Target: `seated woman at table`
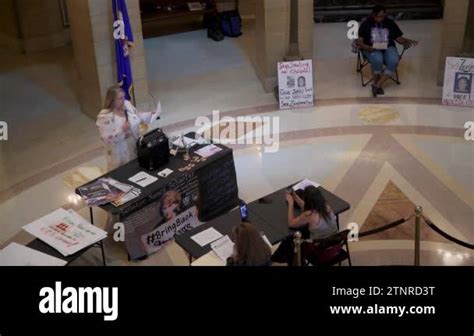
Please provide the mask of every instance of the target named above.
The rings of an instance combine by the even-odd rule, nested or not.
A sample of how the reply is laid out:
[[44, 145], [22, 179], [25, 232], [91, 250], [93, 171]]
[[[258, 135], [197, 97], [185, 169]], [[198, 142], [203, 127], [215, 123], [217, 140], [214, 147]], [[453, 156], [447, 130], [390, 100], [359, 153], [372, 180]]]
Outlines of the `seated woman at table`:
[[154, 112], [147, 112], [139, 113], [135, 107], [125, 97], [125, 93], [119, 86], [113, 86], [108, 89], [103, 108], [98, 115], [96, 124], [98, 126], [101, 138], [104, 144], [107, 160], [107, 167], [109, 171], [114, 169], [136, 158], [136, 141], [140, 135], [139, 127], [141, 123], [149, 124], [157, 117]]
[[271, 252], [270, 248], [263, 238], [259, 231], [251, 224], [247, 222], [243, 222], [233, 228], [234, 240], [234, 248], [233, 255], [227, 259], [227, 266], [271, 266]]
[[[326, 238], [338, 232], [337, 228], [336, 217], [327, 203], [324, 197], [319, 189], [313, 186], [309, 186], [304, 189], [303, 200], [294, 192], [287, 192], [285, 196], [288, 203], [288, 228], [299, 230], [302, 234], [303, 239], [307, 239], [316, 240]], [[292, 235], [283, 240], [276, 252], [272, 257], [272, 261], [277, 262], [285, 262], [292, 266], [294, 247]], [[303, 211], [299, 216], [294, 216], [294, 205], [295, 201]]]
[[[336, 217], [327, 203], [324, 197], [319, 189], [313, 186], [308, 186], [304, 191], [303, 201], [295, 192], [290, 193], [288, 191], [285, 196], [288, 203], [288, 224], [289, 228], [296, 229], [303, 227], [307, 227], [307, 233], [309, 233], [309, 239], [320, 239], [328, 237], [336, 233], [337, 229]], [[294, 205], [295, 201], [303, 211], [299, 216], [294, 217]]]

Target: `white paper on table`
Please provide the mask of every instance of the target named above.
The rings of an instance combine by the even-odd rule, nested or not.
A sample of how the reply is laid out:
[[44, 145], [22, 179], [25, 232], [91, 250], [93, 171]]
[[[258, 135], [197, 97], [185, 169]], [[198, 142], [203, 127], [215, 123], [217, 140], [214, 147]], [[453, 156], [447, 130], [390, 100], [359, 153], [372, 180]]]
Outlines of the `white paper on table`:
[[128, 180], [142, 187], [145, 187], [157, 181], [159, 179], [158, 178], [148, 174], [145, 172], [140, 172], [135, 175], [129, 178]]
[[211, 227], [191, 237], [192, 241], [193, 240], [202, 247], [203, 247], [216, 240], [222, 237], [223, 235], [213, 228]]
[[225, 236], [211, 243], [211, 247], [213, 251], [217, 254], [222, 261], [227, 261], [227, 257], [228, 258], [232, 256], [234, 244], [230, 239], [228, 235]]
[[172, 171], [174, 170], [172, 170], [168, 168], [165, 169], [159, 172], [158, 173], [157, 175], [161, 177], [165, 178], [174, 172]]
[[304, 190], [305, 188], [309, 186], [313, 186], [317, 188], [321, 186], [320, 185], [308, 179], [305, 179], [300, 182], [296, 184], [292, 187], [294, 191], [300, 190]]
[[13, 242], [6, 247], [0, 251], [0, 266], [64, 266], [67, 262], [60, 259], [35, 250], [17, 243]]
[[201, 156], [206, 158], [209, 157], [222, 150], [223, 149], [213, 144], [210, 144], [196, 151], [195, 153]]

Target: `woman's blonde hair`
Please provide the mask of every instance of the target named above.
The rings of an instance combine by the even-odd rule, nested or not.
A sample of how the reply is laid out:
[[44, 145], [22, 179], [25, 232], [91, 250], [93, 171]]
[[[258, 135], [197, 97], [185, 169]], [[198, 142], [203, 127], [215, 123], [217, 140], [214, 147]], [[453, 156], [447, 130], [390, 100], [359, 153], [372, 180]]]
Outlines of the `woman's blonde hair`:
[[107, 91], [105, 99], [103, 108], [106, 109], [111, 109], [116, 97], [118, 93], [123, 92], [124, 92], [123, 89], [118, 86], [111, 86]]

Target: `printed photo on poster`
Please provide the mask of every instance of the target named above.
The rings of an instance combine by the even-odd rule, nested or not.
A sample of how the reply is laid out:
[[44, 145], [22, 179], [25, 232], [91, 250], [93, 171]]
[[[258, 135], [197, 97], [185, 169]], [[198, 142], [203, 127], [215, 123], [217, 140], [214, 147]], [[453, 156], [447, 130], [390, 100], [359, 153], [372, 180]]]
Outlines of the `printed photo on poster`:
[[138, 211], [133, 212], [121, 221], [126, 225], [125, 237], [125, 241], [130, 256], [135, 259], [148, 255], [159, 250], [163, 245], [177, 234], [183, 232], [200, 224], [198, 207], [199, 195], [199, 188], [197, 177], [192, 173], [188, 173], [183, 175], [169, 183], [167, 187], [156, 192], [150, 196], [154, 201]]
[[470, 58], [452, 57], [446, 57], [445, 72], [443, 90], [443, 104], [454, 106], [474, 106], [474, 88], [472, 83], [474, 75], [474, 59]]
[[167, 222], [173, 219], [181, 212], [182, 204], [181, 194], [173, 189], [172, 191], [168, 191], [163, 195], [161, 200], [159, 204], [159, 213], [161, 218], [155, 227], [156, 228], [162, 224]]
[[306, 78], [304, 76], [300, 76], [299, 78], [298, 76], [298, 87], [301, 88], [305, 88], [306, 86]]

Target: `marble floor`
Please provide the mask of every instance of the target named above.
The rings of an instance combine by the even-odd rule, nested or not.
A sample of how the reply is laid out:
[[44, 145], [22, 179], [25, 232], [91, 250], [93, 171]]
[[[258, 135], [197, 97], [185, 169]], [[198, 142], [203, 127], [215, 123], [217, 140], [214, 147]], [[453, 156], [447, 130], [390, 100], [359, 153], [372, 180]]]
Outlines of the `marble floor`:
[[[369, 97], [368, 89], [360, 86], [355, 69], [355, 58], [345, 37], [345, 24], [315, 24], [315, 71], [316, 107], [280, 112], [272, 95], [264, 92], [251, 66], [255, 58], [253, 25], [247, 22], [242, 38], [225, 40], [221, 45], [207, 40], [201, 31], [147, 40], [145, 44], [151, 92], [163, 102], [163, 125], [167, 133], [176, 134], [195, 129], [195, 118], [219, 108], [226, 117], [257, 116], [279, 122], [279, 129], [262, 127], [280, 146], [276, 153], [267, 153], [261, 145], [233, 145], [240, 195], [246, 201], [251, 201], [302, 178], [311, 178], [349, 202], [352, 208], [341, 216], [342, 226], [357, 222], [362, 232], [412, 214], [414, 204], [422, 206], [426, 217], [452, 236], [472, 244], [474, 240], [474, 145], [464, 139], [464, 122], [474, 119], [474, 109], [441, 106], [441, 88], [436, 86], [437, 50], [441, 21], [408, 21], [401, 24], [406, 35], [421, 41], [420, 47], [409, 51], [400, 67], [402, 86], [388, 84], [385, 96], [375, 100]], [[87, 218], [87, 208], [73, 195], [73, 176], [93, 176], [106, 166], [94, 122], [80, 113], [73, 86], [74, 74], [70, 48], [53, 51], [20, 57], [1, 53], [0, 84], [1, 118], [9, 123], [9, 141], [0, 142], [0, 248], [10, 241], [27, 242], [32, 238], [20, 229], [23, 225], [59, 207], [75, 209]], [[413, 222], [407, 222], [399, 229], [351, 243], [353, 265], [408, 265], [413, 263]], [[474, 253], [447, 241], [423, 227], [421, 265], [474, 265]], [[188, 265], [187, 259], [183, 251], [172, 241], [144, 262], [128, 262], [124, 246], [107, 240], [106, 253], [110, 265]], [[73, 264], [78, 265], [100, 265], [100, 252], [92, 249]], [[97, 209], [98, 225], [105, 225], [105, 214]], [[257, 130], [238, 135], [253, 140]], [[189, 49], [195, 52], [191, 60], [189, 53], [175, 52]], [[335, 46], [330, 50], [323, 46]]]

